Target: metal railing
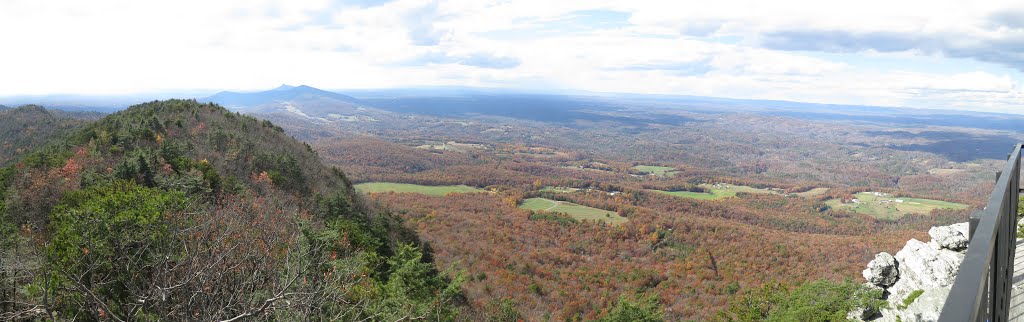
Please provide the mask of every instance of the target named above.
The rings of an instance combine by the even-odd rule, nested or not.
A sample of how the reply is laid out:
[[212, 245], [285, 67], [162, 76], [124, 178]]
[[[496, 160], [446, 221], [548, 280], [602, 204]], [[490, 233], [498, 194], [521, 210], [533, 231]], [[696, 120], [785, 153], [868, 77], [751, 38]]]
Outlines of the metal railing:
[[985, 208], [972, 214], [970, 218], [970, 240], [965, 258], [962, 263], [942, 310], [939, 321], [957, 322], [968, 321], [1007, 321], [1009, 316], [1012, 279], [1016, 241], [1016, 222], [1020, 189], [1020, 176], [1021, 144], [1017, 144], [1013, 149], [1003, 170], [997, 173], [997, 182]]

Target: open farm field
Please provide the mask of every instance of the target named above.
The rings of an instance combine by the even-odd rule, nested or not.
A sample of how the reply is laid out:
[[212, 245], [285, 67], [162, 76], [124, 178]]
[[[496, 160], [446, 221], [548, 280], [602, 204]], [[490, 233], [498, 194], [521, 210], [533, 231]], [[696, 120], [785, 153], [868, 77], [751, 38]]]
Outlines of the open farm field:
[[772, 194], [776, 193], [775, 191], [745, 186], [719, 183], [717, 184], [703, 184], [699, 185], [707, 190], [707, 192], [673, 191], [651, 190], [658, 192], [678, 197], [689, 198], [704, 200], [713, 200], [736, 196], [739, 192], [759, 194]]
[[634, 169], [660, 177], [672, 177], [676, 175], [677, 170], [672, 167], [659, 166], [643, 165], [638, 165], [633, 167]]
[[466, 193], [483, 192], [483, 190], [463, 185], [433, 186], [400, 183], [384, 182], [370, 182], [355, 185], [356, 190], [362, 193], [380, 193], [385, 192], [408, 193], [416, 193], [435, 196], [443, 196], [452, 193]]
[[619, 224], [627, 222], [627, 218], [619, 216], [616, 212], [579, 205], [571, 202], [557, 201], [544, 198], [530, 198], [523, 201], [519, 208], [537, 211], [541, 211], [566, 214], [578, 220], [597, 220], [606, 222], [610, 224]]
[[950, 202], [928, 199], [895, 197], [889, 194], [877, 192], [862, 192], [855, 194], [856, 198], [850, 202], [844, 203], [838, 199], [833, 199], [826, 202], [827, 205], [836, 209], [844, 209], [865, 214], [881, 219], [892, 220], [896, 220], [908, 214], [926, 214], [935, 209], [965, 209], [970, 207], [967, 205]]

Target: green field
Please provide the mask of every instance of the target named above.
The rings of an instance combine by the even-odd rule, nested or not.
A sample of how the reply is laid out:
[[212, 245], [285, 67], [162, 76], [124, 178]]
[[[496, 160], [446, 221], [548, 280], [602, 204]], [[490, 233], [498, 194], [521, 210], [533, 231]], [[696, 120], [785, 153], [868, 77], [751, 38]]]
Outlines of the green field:
[[523, 201], [519, 208], [537, 211], [542, 211], [565, 214], [579, 220], [599, 220], [615, 225], [626, 222], [627, 218], [620, 216], [615, 212], [589, 207], [568, 202], [551, 200], [544, 198], [530, 198]]
[[909, 213], [920, 214], [926, 214], [935, 209], [965, 209], [970, 207], [963, 204], [927, 199], [895, 197], [889, 194], [870, 192], [862, 192], [854, 195], [857, 202], [842, 203], [840, 199], [833, 199], [826, 202], [827, 205], [836, 209], [844, 209], [872, 216], [876, 218], [890, 220], [896, 220]]
[[815, 188], [804, 192], [794, 193], [794, 195], [807, 198], [812, 197], [823, 194], [829, 190], [829, 188]]
[[354, 185], [357, 191], [363, 193], [378, 193], [385, 192], [408, 193], [416, 193], [435, 196], [443, 196], [452, 193], [466, 193], [483, 192], [483, 190], [463, 185], [433, 186], [411, 184], [383, 182], [368, 182]]
[[762, 189], [746, 186], [723, 184], [702, 184], [698, 185], [708, 190], [709, 192], [670, 191], [656, 190], [651, 190], [657, 192], [679, 197], [706, 200], [712, 200], [733, 197], [739, 192], [762, 194], [772, 194], [776, 192], [766, 189]]
[[632, 168], [642, 172], [643, 172], [655, 175], [661, 177], [670, 177], [675, 175], [679, 171], [672, 167], [657, 166], [643, 165], [637, 165]]

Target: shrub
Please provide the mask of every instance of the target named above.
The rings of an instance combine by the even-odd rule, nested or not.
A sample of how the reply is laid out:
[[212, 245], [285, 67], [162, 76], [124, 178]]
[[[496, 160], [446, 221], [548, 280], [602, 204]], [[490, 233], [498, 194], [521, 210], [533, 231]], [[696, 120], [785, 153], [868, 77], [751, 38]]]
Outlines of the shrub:
[[[173, 245], [164, 216], [167, 212], [179, 209], [183, 198], [183, 194], [142, 187], [130, 181], [116, 181], [69, 193], [51, 213], [51, 221], [55, 235], [46, 253], [47, 259], [56, 270], [51, 291], [62, 289], [78, 290], [80, 285], [91, 286], [91, 296], [99, 297], [114, 310], [126, 309], [132, 299], [126, 290], [142, 288], [138, 286], [150, 281], [147, 275], [149, 264], [154, 261], [157, 249]], [[58, 299], [57, 303], [71, 302], [86, 295], [68, 291], [63, 302]], [[87, 305], [63, 307], [67, 310], [86, 309]]]
[[519, 321], [523, 318], [516, 309], [515, 304], [511, 299], [505, 298], [500, 299], [496, 299], [490, 302], [487, 307], [487, 311], [488, 321], [493, 322], [515, 322]]
[[845, 321], [847, 314], [857, 308], [865, 308], [869, 310], [876, 310], [886, 307], [887, 303], [882, 299], [882, 291], [849, 281], [837, 282], [822, 280], [807, 283], [791, 288], [779, 283], [767, 283], [760, 288], [744, 292], [742, 296], [731, 302], [728, 307], [718, 314], [718, 320], [731, 321]]
[[612, 307], [607, 315], [598, 321], [607, 322], [649, 322], [664, 321], [665, 319], [663, 310], [660, 306], [658, 299], [655, 295], [645, 296], [646, 297], [632, 298], [625, 296], [621, 296], [616, 304]]

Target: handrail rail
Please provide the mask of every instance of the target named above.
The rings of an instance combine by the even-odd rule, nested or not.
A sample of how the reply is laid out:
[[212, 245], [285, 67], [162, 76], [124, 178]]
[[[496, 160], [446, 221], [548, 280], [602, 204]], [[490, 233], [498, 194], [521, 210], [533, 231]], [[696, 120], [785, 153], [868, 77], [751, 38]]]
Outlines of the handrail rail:
[[939, 321], [949, 322], [976, 321], [1007, 321], [1009, 313], [1016, 235], [1016, 222], [1020, 185], [1020, 165], [1022, 144], [1016, 144], [1002, 171], [997, 174], [997, 182], [985, 208], [971, 215], [970, 226], [970, 239], [967, 251], [942, 310]]

